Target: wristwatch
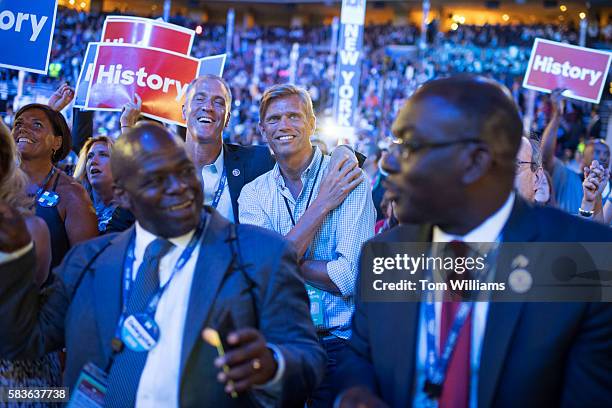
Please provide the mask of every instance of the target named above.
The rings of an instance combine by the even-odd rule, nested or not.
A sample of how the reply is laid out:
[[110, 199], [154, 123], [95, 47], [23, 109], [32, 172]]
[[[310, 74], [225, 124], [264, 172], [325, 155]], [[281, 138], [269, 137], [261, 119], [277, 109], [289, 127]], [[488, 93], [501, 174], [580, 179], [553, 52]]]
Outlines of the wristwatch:
[[582, 217], [589, 218], [593, 216], [594, 215], [594, 211], [590, 210], [592, 211], [583, 210], [582, 208], [579, 208], [579, 213]]

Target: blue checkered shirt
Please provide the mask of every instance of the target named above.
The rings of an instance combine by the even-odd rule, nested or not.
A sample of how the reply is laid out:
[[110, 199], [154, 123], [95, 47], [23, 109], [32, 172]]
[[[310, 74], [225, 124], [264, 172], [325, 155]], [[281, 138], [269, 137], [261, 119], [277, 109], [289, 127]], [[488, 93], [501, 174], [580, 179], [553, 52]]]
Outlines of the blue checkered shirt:
[[[322, 292], [324, 308], [324, 328], [336, 336], [345, 339], [350, 337], [350, 322], [354, 307], [354, 296], [358, 270], [359, 256], [362, 244], [374, 235], [374, 228], [376, 216], [369, 183], [363, 182], [347, 196], [341, 205], [327, 215], [306, 254], [305, 259], [327, 261], [327, 272], [342, 294], [338, 296], [328, 292]], [[239, 199], [239, 219], [241, 223], [252, 224], [276, 231], [284, 236], [294, 227], [284, 201], [286, 197], [296, 222], [305, 212], [310, 191], [314, 188], [311, 203], [316, 198], [324, 172], [330, 161], [330, 156], [324, 156], [319, 174], [315, 181], [315, 177], [322, 155], [321, 151], [315, 147], [314, 157], [308, 167], [301, 175], [303, 187], [296, 201], [286, 185], [277, 163], [274, 168], [243, 187]]]

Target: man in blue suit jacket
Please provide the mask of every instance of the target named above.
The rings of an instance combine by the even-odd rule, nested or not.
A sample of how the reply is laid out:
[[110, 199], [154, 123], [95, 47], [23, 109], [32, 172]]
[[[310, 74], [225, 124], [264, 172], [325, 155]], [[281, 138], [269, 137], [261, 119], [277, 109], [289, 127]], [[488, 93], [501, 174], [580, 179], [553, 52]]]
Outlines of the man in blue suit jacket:
[[[9, 252], [0, 264], [0, 359], [31, 359], [66, 346], [67, 353], [65, 384], [73, 388], [84, 365], [90, 362], [104, 370], [113, 355], [105, 406], [236, 406], [266, 405], [299, 406], [322, 378], [326, 358], [317, 341], [311, 320], [303, 280], [299, 277], [296, 254], [291, 246], [277, 234], [252, 226], [234, 226], [208, 206], [202, 211], [202, 191], [193, 164], [186, 155], [182, 141], [155, 124], [142, 124], [122, 136], [115, 147], [111, 163], [115, 180], [115, 193], [121, 204], [134, 213], [138, 224], [122, 233], [104, 236], [76, 246], [55, 271], [57, 279], [42, 295], [32, 283], [33, 249], [19, 215], [0, 204], [0, 252]], [[169, 252], [158, 259], [158, 287], [167, 285], [152, 317], [161, 330], [158, 344], [144, 355], [128, 349], [122, 332], [123, 347], [117, 345], [116, 332], [119, 321], [127, 321], [122, 304], [130, 305], [138, 290], [141, 275], [147, 273], [149, 242], [165, 242]], [[216, 349], [203, 341], [202, 332], [205, 327], [227, 327], [229, 348], [224, 359], [218, 359]], [[201, 229], [201, 234], [182, 268], [170, 274], [190, 239]], [[125, 270], [132, 271], [132, 296], [125, 296]], [[146, 356], [140, 368], [129, 359]], [[225, 326], [228, 314], [232, 316], [235, 329]], [[226, 374], [221, 369], [223, 363], [230, 368]], [[238, 397], [229, 397], [234, 390]]]
[[[361, 298], [356, 305], [350, 351], [341, 363], [342, 382], [336, 404], [341, 407], [455, 407], [604, 407], [612, 402], [612, 304], [577, 302], [572, 303], [476, 302], [470, 312], [471, 329], [459, 331], [459, 336], [470, 340], [462, 352], [453, 352], [444, 378], [459, 379], [451, 383], [431, 381], [428, 371], [428, 329], [435, 333], [441, 325], [442, 313], [435, 311], [433, 323], [423, 302], [368, 302]], [[505, 88], [480, 77], [460, 76], [430, 82], [418, 90], [400, 112], [393, 128], [397, 141], [384, 165], [390, 175], [386, 184], [396, 203], [397, 216], [403, 225], [378, 236], [373, 242], [492, 242], [499, 240], [506, 242], [611, 242], [611, 229], [549, 208], [531, 207], [512, 191], [517, 152], [522, 132], [521, 120], [510, 95]], [[510, 261], [498, 258], [496, 276], [512, 267]], [[458, 378], [451, 372], [453, 365], [467, 370]], [[446, 347], [439, 334], [440, 348]], [[454, 348], [459, 349], [461, 340], [457, 340]]]

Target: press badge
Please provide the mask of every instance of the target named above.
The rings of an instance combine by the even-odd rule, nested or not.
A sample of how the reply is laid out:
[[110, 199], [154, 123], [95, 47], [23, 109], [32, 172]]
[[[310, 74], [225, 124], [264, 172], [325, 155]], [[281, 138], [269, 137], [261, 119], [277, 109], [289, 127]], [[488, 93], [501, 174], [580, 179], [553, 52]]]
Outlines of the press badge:
[[108, 384], [107, 375], [104, 371], [97, 367], [92, 363], [87, 363], [82, 370], [72, 393], [71, 398], [67, 406], [69, 408], [104, 408], [104, 400]]
[[321, 290], [306, 284], [306, 288], [308, 296], [310, 300], [310, 310], [311, 318], [315, 327], [324, 327], [324, 315], [323, 313], [324, 307], [322, 295], [322, 291]]

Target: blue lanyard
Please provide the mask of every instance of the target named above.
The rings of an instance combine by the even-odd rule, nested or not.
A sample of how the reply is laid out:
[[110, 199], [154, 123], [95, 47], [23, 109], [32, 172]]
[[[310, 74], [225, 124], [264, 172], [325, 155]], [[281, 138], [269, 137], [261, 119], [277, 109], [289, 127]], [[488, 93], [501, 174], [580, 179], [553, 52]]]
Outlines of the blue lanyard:
[[46, 186], [52, 177], [55, 173], [55, 167], [52, 167], [52, 168], [43, 181], [41, 185], [37, 191], [35, 195], [35, 199], [38, 200], [43, 192], [44, 192]]
[[[154, 318], [155, 312], [162, 295], [168, 287], [175, 274], [185, 266], [199, 242], [204, 230], [205, 218], [203, 217], [189, 243], [182, 253], [179, 259], [175, 265], [166, 283], [156, 291], [147, 307], [146, 312], [151, 318]], [[131, 294], [133, 279], [133, 265], [135, 261], [135, 256], [134, 252], [135, 246], [135, 236], [129, 245], [124, 266], [124, 276], [122, 300], [122, 311], [116, 331], [116, 337], [120, 339], [121, 328], [125, 319], [127, 318], [127, 305]]]
[[224, 166], [222, 175], [219, 184], [217, 191], [215, 193], [214, 198], [212, 203], [212, 207], [216, 209], [218, 205], [223, 192], [225, 188], [225, 186], [227, 179], [226, 170], [225, 166]]
[[426, 367], [427, 377], [433, 384], [443, 384], [449, 361], [453, 352], [460, 332], [467, 318], [473, 307], [473, 302], [462, 302], [459, 308], [446, 340], [444, 347], [440, 356], [437, 355], [435, 344], [435, 314], [433, 298], [433, 292], [429, 291], [426, 295], [425, 311], [427, 336], [427, 354]]
[[[426, 370], [427, 380], [436, 385], [442, 385], [445, 378], [449, 362], [454, 350], [461, 330], [473, 308], [473, 302], [461, 302], [441, 353], [438, 356], [435, 340], [435, 308], [433, 299], [434, 295], [434, 291], [428, 291], [425, 295], [425, 313], [427, 337], [427, 347]], [[496, 260], [501, 240], [501, 235], [497, 241], [496, 247], [491, 251], [487, 265], [481, 276], [487, 276], [490, 271], [489, 265], [494, 265]], [[427, 269], [427, 279], [432, 282], [432, 271]]]

